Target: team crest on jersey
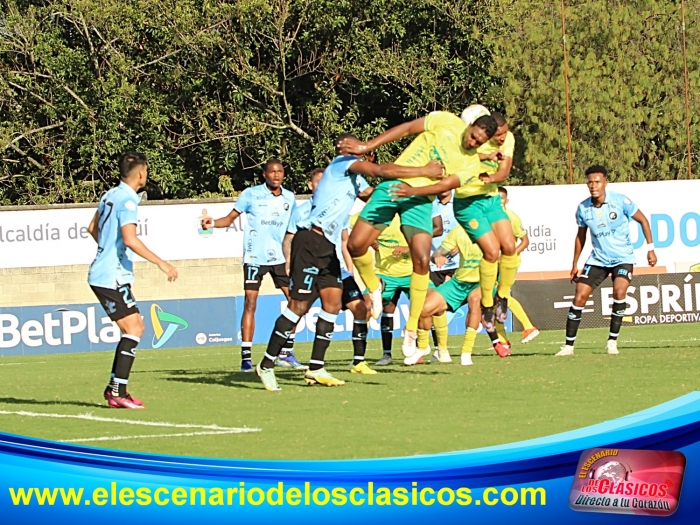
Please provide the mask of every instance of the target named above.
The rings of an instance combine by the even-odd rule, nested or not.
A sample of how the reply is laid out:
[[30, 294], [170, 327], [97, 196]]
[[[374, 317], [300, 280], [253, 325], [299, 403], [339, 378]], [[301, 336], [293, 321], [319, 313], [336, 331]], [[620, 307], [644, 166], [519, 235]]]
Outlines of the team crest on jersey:
[[288, 211], [290, 207], [288, 203], [284, 203], [284, 210], [287, 211]]
[[611, 220], [615, 220], [617, 217], [617, 213], [615, 211], [611, 211], [609, 215], [609, 216]]

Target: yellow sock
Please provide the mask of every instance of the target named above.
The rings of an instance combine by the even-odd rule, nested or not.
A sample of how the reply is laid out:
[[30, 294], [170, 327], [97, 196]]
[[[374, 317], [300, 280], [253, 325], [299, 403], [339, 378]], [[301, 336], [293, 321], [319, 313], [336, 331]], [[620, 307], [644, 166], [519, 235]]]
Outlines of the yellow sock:
[[482, 259], [479, 266], [480, 278], [480, 285], [482, 292], [482, 305], [488, 307], [493, 306], [494, 302], [493, 297], [493, 290], [495, 286], [498, 272], [498, 263], [492, 263]]
[[424, 305], [430, 279], [428, 274], [423, 275], [412, 273], [410, 281], [409, 293], [410, 297], [410, 302], [409, 317], [406, 324], [406, 330], [411, 331], [416, 331], [417, 329], [419, 319]]
[[429, 330], [417, 329], [417, 339], [416, 344], [418, 349], [424, 350], [429, 348]]
[[357, 258], [353, 258], [353, 262], [363, 282], [370, 292], [374, 291], [379, 287], [380, 283], [375, 273], [373, 255], [369, 251], [362, 256]]
[[534, 327], [529, 319], [520, 302], [511, 296], [512, 297], [508, 297], [508, 306], [511, 311], [516, 318], [523, 326], [524, 330], [530, 330]]
[[448, 328], [447, 315], [445, 313], [439, 316], [433, 316], [433, 324], [437, 337], [438, 350], [443, 351], [447, 351]]
[[500, 258], [500, 262], [498, 266], [499, 275], [498, 294], [501, 297], [508, 297], [510, 294], [511, 288], [515, 282], [519, 264], [518, 255], [507, 256], [503, 255]]
[[471, 327], [467, 327], [463, 341], [462, 350], [461, 348], [461, 353], [466, 354], [471, 354], [474, 346], [477, 334], [477, 330]]
[[498, 335], [499, 339], [501, 343], [507, 343], [508, 341], [506, 333], [504, 324], [497, 322], [496, 325], [496, 331]]

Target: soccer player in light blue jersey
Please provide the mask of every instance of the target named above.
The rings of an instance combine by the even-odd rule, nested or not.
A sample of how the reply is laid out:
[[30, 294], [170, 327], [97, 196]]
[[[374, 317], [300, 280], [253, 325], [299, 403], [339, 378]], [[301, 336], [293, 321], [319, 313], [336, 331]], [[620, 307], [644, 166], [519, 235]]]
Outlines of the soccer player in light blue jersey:
[[116, 323], [122, 334], [114, 356], [110, 382], [103, 394], [110, 407], [118, 408], [141, 409], [146, 408], [140, 400], [131, 396], [127, 390], [128, 381], [135, 356], [135, 350], [144, 331], [144, 325], [131, 289], [131, 284], [134, 280], [132, 255], [135, 253], [146, 260], [155, 264], [167, 275], [169, 281], [173, 281], [179, 276], [176, 269], [149, 250], [137, 236], [137, 210], [140, 199], [136, 192], [146, 186], [149, 165], [144, 154], [128, 152], [119, 159], [120, 184], [103, 195], [88, 230], [98, 245], [97, 254], [89, 270], [88, 283], [112, 321]]
[[[342, 298], [342, 310], [348, 310], [353, 316], [352, 342], [353, 346], [353, 359], [350, 369], [351, 373], [370, 375], [377, 374], [365, 363], [365, 357], [367, 342], [367, 327], [369, 312], [365, 299], [356, 282], [352, 273], [349, 269], [353, 268], [352, 260], [347, 249], [347, 243], [349, 223], [341, 234], [341, 248], [339, 253], [336, 245], [336, 251], [341, 267], [341, 278], [343, 287]], [[297, 207], [290, 222], [283, 246], [287, 260], [291, 260], [291, 244], [298, 230], [297, 224], [307, 221], [311, 214], [313, 203], [313, 197]], [[314, 195], [325, 170], [318, 168], [310, 172], [309, 188]], [[363, 178], [358, 177], [358, 198], [364, 200], [368, 198], [373, 189]], [[310, 304], [315, 301], [317, 297], [309, 298]]]
[[[434, 161], [423, 167], [405, 167], [392, 164], [375, 164], [350, 155], [342, 157], [336, 148], [336, 156], [324, 172], [313, 198], [311, 213], [307, 219], [297, 223], [298, 230], [291, 244], [289, 302], [287, 310], [277, 319], [263, 360], [255, 369], [266, 389], [272, 391], [280, 390], [274, 372], [275, 361], [287, 340], [293, 332], [301, 316], [307, 312], [313, 299], [319, 296], [323, 307], [316, 324], [316, 332], [309, 367], [304, 379], [309, 384], [320, 384], [326, 386], [339, 386], [345, 384], [326, 371], [324, 367], [325, 353], [332, 339], [336, 318], [342, 307], [343, 289], [341, 267], [337, 253], [349, 218], [350, 211], [363, 183], [362, 175], [387, 178], [428, 176], [432, 178], [441, 178], [443, 173], [442, 164]], [[344, 134], [339, 140], [350, 137], [356, 140], [351, 134]]]
[[[295, 207], [295, 198], [292, 192], [282, 187], [284, 176], [284, 169], [279, 159], [269, 159], [263, 167], [264, 184], [245, 189], [237, 200], [232, 211], [225, 217], [203, 224], [204, 228], [229, 228], [240, 215], [245, 213], [247, 221], [244, 233], [244, 309], [241, 321], [241, 371], [248, 372], [253, 371], [252, 356], [252, 344], [255, 327], [255, 314], [260, 287], [263, 277], [269, 273], [276, 288], [281, 290], [288, 299], [289, 282], [282, 245], [289, 222]], [[298, 362], [293, 352], [293, 333], [279, 357], [280, 365], [305, 371], [307, 367]]]
[[[658, 260], [655, 254], [652, 235], [647, 218], [631, 200], [622, 194], [606, 191], [607, 182], [607, 170], [602, 166], [594, 165], [586, 170], [587, 184], [591, 196], [578, 205], [576, 216], [578, 228], [575, 244], [571, 280], [577, 283], [575, 296], [568, 314], [566, 330], [566, 343], [555, 356], [568, 356], [574, 354], [574, 345], [583, 310], [591, 293], [611, 274], [613, 283], [613, 303], [609, 336], [606, 347], [607, 354], [618, 355], [617, 340], [626, 307], [626, 294], [632, 277], [635, 260], [629, 229], [630, 220], [635, 220], [641, 225], [647, 244], [647, 261], [652, 268]], [[593, 249], [582, 271], [578, 269], [578, 261], [586, 240], [586, 233], [590, 228]]]

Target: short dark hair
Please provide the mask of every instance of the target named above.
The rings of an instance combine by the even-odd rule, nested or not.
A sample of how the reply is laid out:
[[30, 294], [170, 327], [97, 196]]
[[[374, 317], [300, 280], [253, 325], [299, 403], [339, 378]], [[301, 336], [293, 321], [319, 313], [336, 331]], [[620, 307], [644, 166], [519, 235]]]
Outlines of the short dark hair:
[[148, 166], [148, 162], [147, 158], [144, 154], [130, 151], [123, 153], [119, 160], [119, 165], [120, 177], [122, 180], [129, 178], [134, 169], [140, 166]]
[[310, 181], [317, 175], [321, 174], [321, 176], [324, 172], [324, 169], [322, 168], [314, 168], [308, 175], [308, 177]]
[[499, 192], [507, 196], [508, 194], [508, 192], [506, 188], [502, 186], [499, 186], [498, 189]]
[[498, 127], [501, 127], [507, 124], [507, 122], [503, 114], [499, 112], [491, 112], [491, 116], [496, 122]]
[[278, 164], [283, 167], [283, 165], [281, 161], [277, 158], [275, 157], [271, 157], [263, 166], [263, 172], [267, 172], [270, 166], [276, 164]]
[[494, 135], [498, 127], [498, 126], [494, 118], [490, 115], [483, 115], [475, 120], [472, 126], [479, 127], [485, 131], [489, 139]]
[[601, 174], [607, 179], [608, 175], [608, 173], [605, 167], [601, 165], [591, 165], [585, 172], [586, 177], [587, 177], [592, 174], [596, 173], [600, 173]]
[[357, 136], [351, 133], [343, 133], [337, 137], [336, 142], [335, 151], [336, 155], [340, 155], [340, 149], [339, 151], [338, 145], [342, 140], [347, 139], [353, 139], [358, 140]]

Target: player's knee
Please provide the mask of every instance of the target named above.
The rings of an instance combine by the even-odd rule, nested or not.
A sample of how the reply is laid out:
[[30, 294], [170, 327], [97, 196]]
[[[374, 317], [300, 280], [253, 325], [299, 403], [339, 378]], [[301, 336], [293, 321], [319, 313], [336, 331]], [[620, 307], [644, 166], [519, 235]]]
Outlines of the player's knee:
[[134, 319], [129, 328], [129, 334], [141, 338], [145, 330], [145, 326], [143, 320], [140, 315], [134, 317]]
[[423, 275], [429, 272], [430, 264], [430, 258], [429, 253], [422, 253], [412, 256], [413, 266], [414, 273], [417, 273]]
[[516, 251], [516, 247], [514, 239], [512, 237], [501, 242], [500, 250], [503, 255], [510, 256], [515, 255]]
[[250, 313], [255, 313], [257, 305], [257, 297], [254, 298], [250, 297], [246, 297], [244, 301], [244, 308], [245, 312]]
[[367, 253], [368, 247], [355, 241], [354, 242], [351, 236], [347, 243], [347, 248], [349, 253], [352, 258], [357, 258], [362, 256]]
[[585, 305], [588, 299], [588, 294], [584, 293], [576, 293], [573, 301], [573, 305], [581, 307]]
[[483, 259], [490, 263], [494, 263], [498, 262], [500, 251], [498, 246], [488, 246], [482, 248]]

